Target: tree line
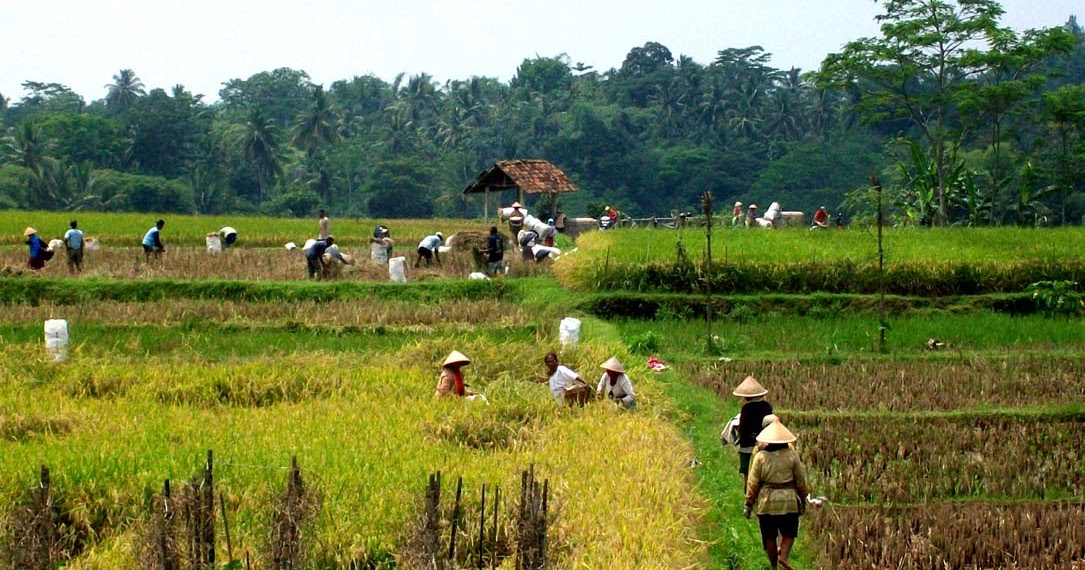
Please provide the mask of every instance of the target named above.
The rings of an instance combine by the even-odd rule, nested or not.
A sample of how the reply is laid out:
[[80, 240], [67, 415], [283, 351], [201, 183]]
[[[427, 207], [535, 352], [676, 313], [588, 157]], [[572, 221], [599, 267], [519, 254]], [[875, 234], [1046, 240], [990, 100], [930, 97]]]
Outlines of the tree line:
[[885, 189], [884, 204], [897, 224], [1080, 224], [1085, 206], [1085, 33], [1072, 15], [1064, 25], [1020, 32], [999, 25], [1003, 10], [994, 0], [882, 0], [881, 36], [856, 39], [825, 59], [817, 71], [772, 68], [771, 55], [758, 46], [721, 49], [713, 62], [699, 63], [654, 41], [631, 49], [619, 68], [600, 71], [564, 56], [526, 58], [508, 83], [479, 76], [439, 84], [426, 73], [386, 81], [368, 74], [317, 86], [303, 70], [280, 68], [225, 82], [213, 104], [182, 86], [147, 91], [133, 69], [121, 69], [105, 87], [105, 98], [88, 102], [62, 84], [26, 81], [19, 102], [0, 97], [0, 208], [257, 214], [307, 216], [322, 207], [341, 216], [391, 217], [478, 217], [483, 209], [477, 198], [466, 198], [461, 190], [496, 160], [544, 157], [563, 169], [582, 191], [559, 197], [567, 214], [596, 216], [605, 204], [640, 217], [695, 210], [706, 189], [722, 203], [779, 201], [785, 209], [811, 211], [822, 205], [853, 218], [869, 217], [876, 208], [870, 182], [876, 177]]

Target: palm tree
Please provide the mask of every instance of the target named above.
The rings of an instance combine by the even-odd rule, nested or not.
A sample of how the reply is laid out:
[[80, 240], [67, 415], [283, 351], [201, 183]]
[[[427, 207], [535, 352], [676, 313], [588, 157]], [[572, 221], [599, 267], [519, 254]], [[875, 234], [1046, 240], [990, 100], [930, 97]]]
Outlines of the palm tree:
[[114, 83], [104, 86], [109, 90], [106, 99], [106, 106], [113, 114], [121, 114], [129, 109], [136, 99], [146, 94], [142, 82], [131, 69], [122, 69], [119, 73], [113, 76]]
[[246, 126], [246, 133], [242, 142], [243, 153], [245, 158], [253, 162], [256, 170], [259, 190], [257, 198], [257, 202], [262, 202], [266, 187], [273, 183], [282, 172], [282, 164], [280, 156], [280, 132], [275, 125], [272, 119], [258, 107], [252, 107]]
[[43, 137], [40, 126], [36, 122], [29, 120], [23, 120], [15, 131], [14, 136], [8, 138], [4, 146], [7, 160], [13, 164], [26, 168], [31, 175], [27, 182], [28, 197], [32, 206], [41, 207], [41, 191], [43, 187], [46, 174], [56, 163], [55, 159], [48, 155], [51, 146], [48, 140]]
[[303, 150], [311, 157], [320, 146], [337, 142], [342, 139], [338, 131], [339, 116], [329, 104], [322, 86], [317, 86], [314, 91], [312, 105], [297, 117], [294, 124], [295, 133], [291, 141], [294, 145]]

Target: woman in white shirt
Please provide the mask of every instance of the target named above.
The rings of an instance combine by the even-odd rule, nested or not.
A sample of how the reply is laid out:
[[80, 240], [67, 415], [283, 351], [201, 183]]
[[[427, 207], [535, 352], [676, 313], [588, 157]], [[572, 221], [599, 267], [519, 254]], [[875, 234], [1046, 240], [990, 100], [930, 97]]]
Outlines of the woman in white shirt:
[[597, 386], [596, 396], [599, 400], [605, 396], [621, 404], [627, 409], [635, 408], [635, 396], [630, 379], [625, 373], [624, 366], [616, 357], [612, 357], [600, 366], [605, 370]]

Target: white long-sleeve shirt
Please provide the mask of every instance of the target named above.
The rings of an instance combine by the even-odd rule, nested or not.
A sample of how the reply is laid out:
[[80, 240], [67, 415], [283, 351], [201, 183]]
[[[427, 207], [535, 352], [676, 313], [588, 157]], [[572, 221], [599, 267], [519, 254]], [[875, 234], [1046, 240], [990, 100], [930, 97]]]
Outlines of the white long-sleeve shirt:
[[614, 384], [610, 384], [608, 373], [604, 371], [597, 387], [597, 392], [610, 394], [614, 398], [626, 403], [635, 397], [631, 381], [625, 373], [619, 374]]

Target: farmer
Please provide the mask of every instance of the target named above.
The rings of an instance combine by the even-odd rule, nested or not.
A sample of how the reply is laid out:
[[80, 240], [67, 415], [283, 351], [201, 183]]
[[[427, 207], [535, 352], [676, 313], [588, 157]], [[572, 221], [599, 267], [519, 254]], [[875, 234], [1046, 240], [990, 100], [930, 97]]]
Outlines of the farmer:
[[733, 206], [731, 220], [731, 224], [732, 228], [737, 228], [742, 224], [743, 220], [743, 203], [740, 201], [736, 201]]
[[435, 395], [439, 397], [451, 395], [463, 397], [468, 395], [461, 368], [466, 365], [470, 364], [470, 360], [464, 355], [458, 351], [453, 350], [446, 358], [442, 366], [438, 381]]
[[371, 259], [374, 264], [381, 265], [387, 265], [395, 242], [390, 238], [390, 229], [380, 224], [374, 231], [374, 235], [370, 238], [371, 248]]
[[757, 227], [758, 225], [757, 221], [758, 215], [758, 208], [756, 204], [751, 203], [748, 207], [747, 214], [745, 221], [745, 226], [748, 228]]
[[559, 403], [564, 403], [565, 392], [567, 388], [571, 388], [579, 384], [584, 384], [578, 373], [559, 363], [557, 355], [553, 352], [549, 352], [544, 357], [544, 363], [547, 369], [548, 381], [548, 386], [554, 399]]
[[330, 219], [328, 218], [324, 209], [320, 209], [318, 212], [318, 228], [319, 232], [318, 237], [322, 240], [328, 238], [330, 235]]
[[601, 365], [604, 371], [597, 388], [596, 395], [597, 399], [601, 399], [605, 396], [628, 409], [633, 409], [635, 405], [635, 396], [631, 382], [625, 371], [621, 362], [616, 357], [612, 357]]
[[28, 255], [27, 266], [34, 270], [40, 270], [44, 267], [46, 260], [46, 247], [38, 235], [36, 230], [31, 227], [27, 227], [24, 231], [24, 237], [27, 237]]
[[829, 215], [825, 207], [821, 205], [815, 213], [812, 220], [812, 225], [810, 229], [825, 229], [829, 228]]
[[217, 233], [222, 241], [222, 245], [224, 249], [232, 246], [236, 242], [238, 235], [237, 230], [229, 226], [223, 226]]
[[165, 251], [164, 247], [161, 240], [160, 233], [165, 224], [164, 220], [158, 219], [154, 227], [148, 230], [143, 239], [142, 244], [146, 257], [149, 258], [153, 252], [156, 258]]
[[765, 447], [757, 453], [751, 466], [746, 488], [744, 514], [748, 519], [752, 511], [757, 513], [764, 549], [769, 559], [771, 568], [775, 569], [781, 566], [786, 570], [792, 569], [787, 560], [794, 542], [798, 534], [799, 516], [804, 513], [807, 502], [808, 490], [804, 467], [797, 452], [788, 446], [798, 438], [780, 422], [776, 421], [768, 425], [757, 437], [757, 442]]
[[418, 268], [420, 263], [424, 258], [428, 267], [434, 259], [440, 264], [439, 248], [443, 240], [443, 234], [439, 231], [434, 234], [427, 236], [420, 241], [417, 248], [417, 257], [413, 267]]
[[491, 226], [486, 246], [481, 252], [487, 256], [487, 272], [491, 277], [495, 277], [503, 272], [504, 264], [503, 260], [504, 246], [504, 238], [499, 234], [496, 226]]
[[309, 279], [324, 277], [326, 272], [323, 258], [325, 253], [345, 264], [351, 265], [354, 263], [349, 261], [342, 256], [337, 247], [332, 247], [335, 241], [333, 236], [329, 236], [325, 239], [317, 240], [306, 251], [306, 257]]
[[528, 229], [521, 229], [517, 234], [517, 241], [520, 247], [521, 256], [524, 261], [529, 261], [533, 259], [533, 254], [532, 249], [537, 242], [539, 237], [537, 233]]
[[768, 391], [750, 374], [733, 392], [734, 396], [742, 397], [745, 401], [741, 408], [739, 416], [739, 471], [745, 480], [748, 475], [752, 453], [757, 442], [756, 438], [761, 431], [764, 417], [772, 413], [772, 405], [763, 398]]
[[84, 254], [84, 235], [82, 231], [78, 229], [78, 225], [76, 220], [70, 221], [70, 228], [63, 234], [63, 241], [65, 245], [68, 268], [71, 275], [82, 271], [82, 266]]
[[523, 210], [523, 206], [518, 202], [514, 202], [510, 207], [508, 218], [508, 221], [510, 234], [515, 235], [523, 228], [526, 212]]

